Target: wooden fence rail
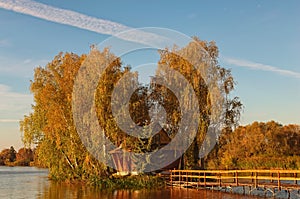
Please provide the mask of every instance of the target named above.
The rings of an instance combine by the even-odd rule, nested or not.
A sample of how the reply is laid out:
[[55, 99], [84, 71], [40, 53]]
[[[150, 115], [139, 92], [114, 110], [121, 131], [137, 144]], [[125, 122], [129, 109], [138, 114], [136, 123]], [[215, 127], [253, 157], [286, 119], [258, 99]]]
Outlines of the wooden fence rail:
[[223, 187], [228, 187], [248, 186], [256, 188], [258, 187], [271, 188], [277, 188], [280, 192], [281, 188], [288, 189], [300, 190], [300, 170], [170, 170], [170, 186], [191, 187], [216, 187], [214, 186]]

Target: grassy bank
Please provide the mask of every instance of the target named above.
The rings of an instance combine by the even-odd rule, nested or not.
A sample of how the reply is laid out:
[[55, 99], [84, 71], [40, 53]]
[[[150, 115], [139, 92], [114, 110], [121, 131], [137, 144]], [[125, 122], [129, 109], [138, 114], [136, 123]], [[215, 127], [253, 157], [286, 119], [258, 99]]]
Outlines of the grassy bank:
[[90, 179], [88, 183], [95, 186], [100, 188], [101, 189], [145, 189], [160, 188], [165, 186], [165, 180], [161, 177], [157, 176], [145, 175], [139, 175], [135, 176], [112, 176], [108, 178], [101, 178], [95, 177], [91, 179]]

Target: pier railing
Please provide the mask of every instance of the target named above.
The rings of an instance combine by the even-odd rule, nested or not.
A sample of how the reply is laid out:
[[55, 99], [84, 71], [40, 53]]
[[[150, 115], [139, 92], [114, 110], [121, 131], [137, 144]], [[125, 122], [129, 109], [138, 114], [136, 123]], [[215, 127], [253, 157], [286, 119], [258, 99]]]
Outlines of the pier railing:
[[239, 186], [250, 186], [255, 188], [259, 187], [276, 188], [279, 190], [283, 188], [288, 189], [300, 189], [300, 170], [170, 170], [170, 186], [191, 187], [224, 187], [231, 186], [229, 187]]

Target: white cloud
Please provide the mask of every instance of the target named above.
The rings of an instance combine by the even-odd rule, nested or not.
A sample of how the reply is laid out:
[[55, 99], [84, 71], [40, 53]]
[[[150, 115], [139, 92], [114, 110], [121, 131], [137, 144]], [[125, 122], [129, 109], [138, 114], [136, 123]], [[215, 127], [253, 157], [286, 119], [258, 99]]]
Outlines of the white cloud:
[[29, 0], [0, 0], [0, 8], [2, 8], [16, 12], [32, 16], [49, 21], [72, 26], [102, 34], [113, 35], [119, 38], [126, 40], [149, 45], [149, 44], [165, 42], [165, 38], [156, 34], [151, 33], [138, 30], [135, 30], [129, 34], [118, 34], [118, 33], [129, 30], [133, 30], [130, 27], [114, 22], [89, 16], [76, 12], [51, 6], [33, 1]]
[[16, 60], [16, 59], [0, 57], [0, 72], [6, 73], [7, 74], [9, 73], [14, 75], [15, 76], [21, 75], [23, 77], [31, 77], [33, 69], [39, 66], [44, 66], [50, 61], [44, 59], [38, 60], [30, 59], [30, 58], [23, 60]]
[[22, 119], [23, 115], [28, 113], [29, 112], [31, 108], [31, 104], [33, 103], [33, 99], [32, 95], [28, 94], [25, 94], [12, 91], [9, 86], [2, 84], [0, 84], [0, 123], [17, 122], [21, 119]]
[[197, 18], [198, 15], [195, 13], [189, 13], [187, 16], [188, 19], [193, 19]]
[[6, 85], [2, 84], [0, 84], [0, 94], [3, 93], [7, 92], [9, 89], [10, 88]]
[[1, 40], [0, 41], [0, 47], [4, 47], [11, 46], [11, 44], [9, 40], [3, 39]]
[[222, 60], [227, 64], [241, 67], [245, 67], [250, 68], [256, 70], [268, 71], [270, 72], [277, 73], [277, 74], [291, 77], [296, 78], [300, 78], [300, 73], [289, 70], [281, 69], [274, 66], [254, 62], [245, 60], [238, 59], [225, 57], [222, 57]]
[[24, 64], [28, 64], [32, 62], [32, 60], [31, 59], [27, 59], [23, 61]]
[[13, 119], [0, 119], [0, 123], [16, 123], [20, 121], [21, 120]]

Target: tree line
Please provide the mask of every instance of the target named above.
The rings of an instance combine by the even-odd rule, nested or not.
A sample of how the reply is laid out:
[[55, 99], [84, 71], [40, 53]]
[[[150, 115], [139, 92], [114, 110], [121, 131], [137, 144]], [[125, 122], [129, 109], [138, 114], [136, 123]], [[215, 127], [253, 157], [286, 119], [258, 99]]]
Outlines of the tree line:
[[268, 122], [257, 122], [244, 126], [239, 126], [236, 130], [232, 131], [225, 128], [214, 150], [210, 154], [207, 159], [207, 168], [214, 169], [300, 169], [300, 126], [295, 124], [283, 125], [274, 121]]
[[32, 148], [21, 148], [17, 151], [15, 150], [13, 146], [9, 147], [11, 148], [3, 149], [0, 153], [0, 166], [28, 166], [33, 165], [34, 157], [34, 152], [35, 150], [30, 149]]

